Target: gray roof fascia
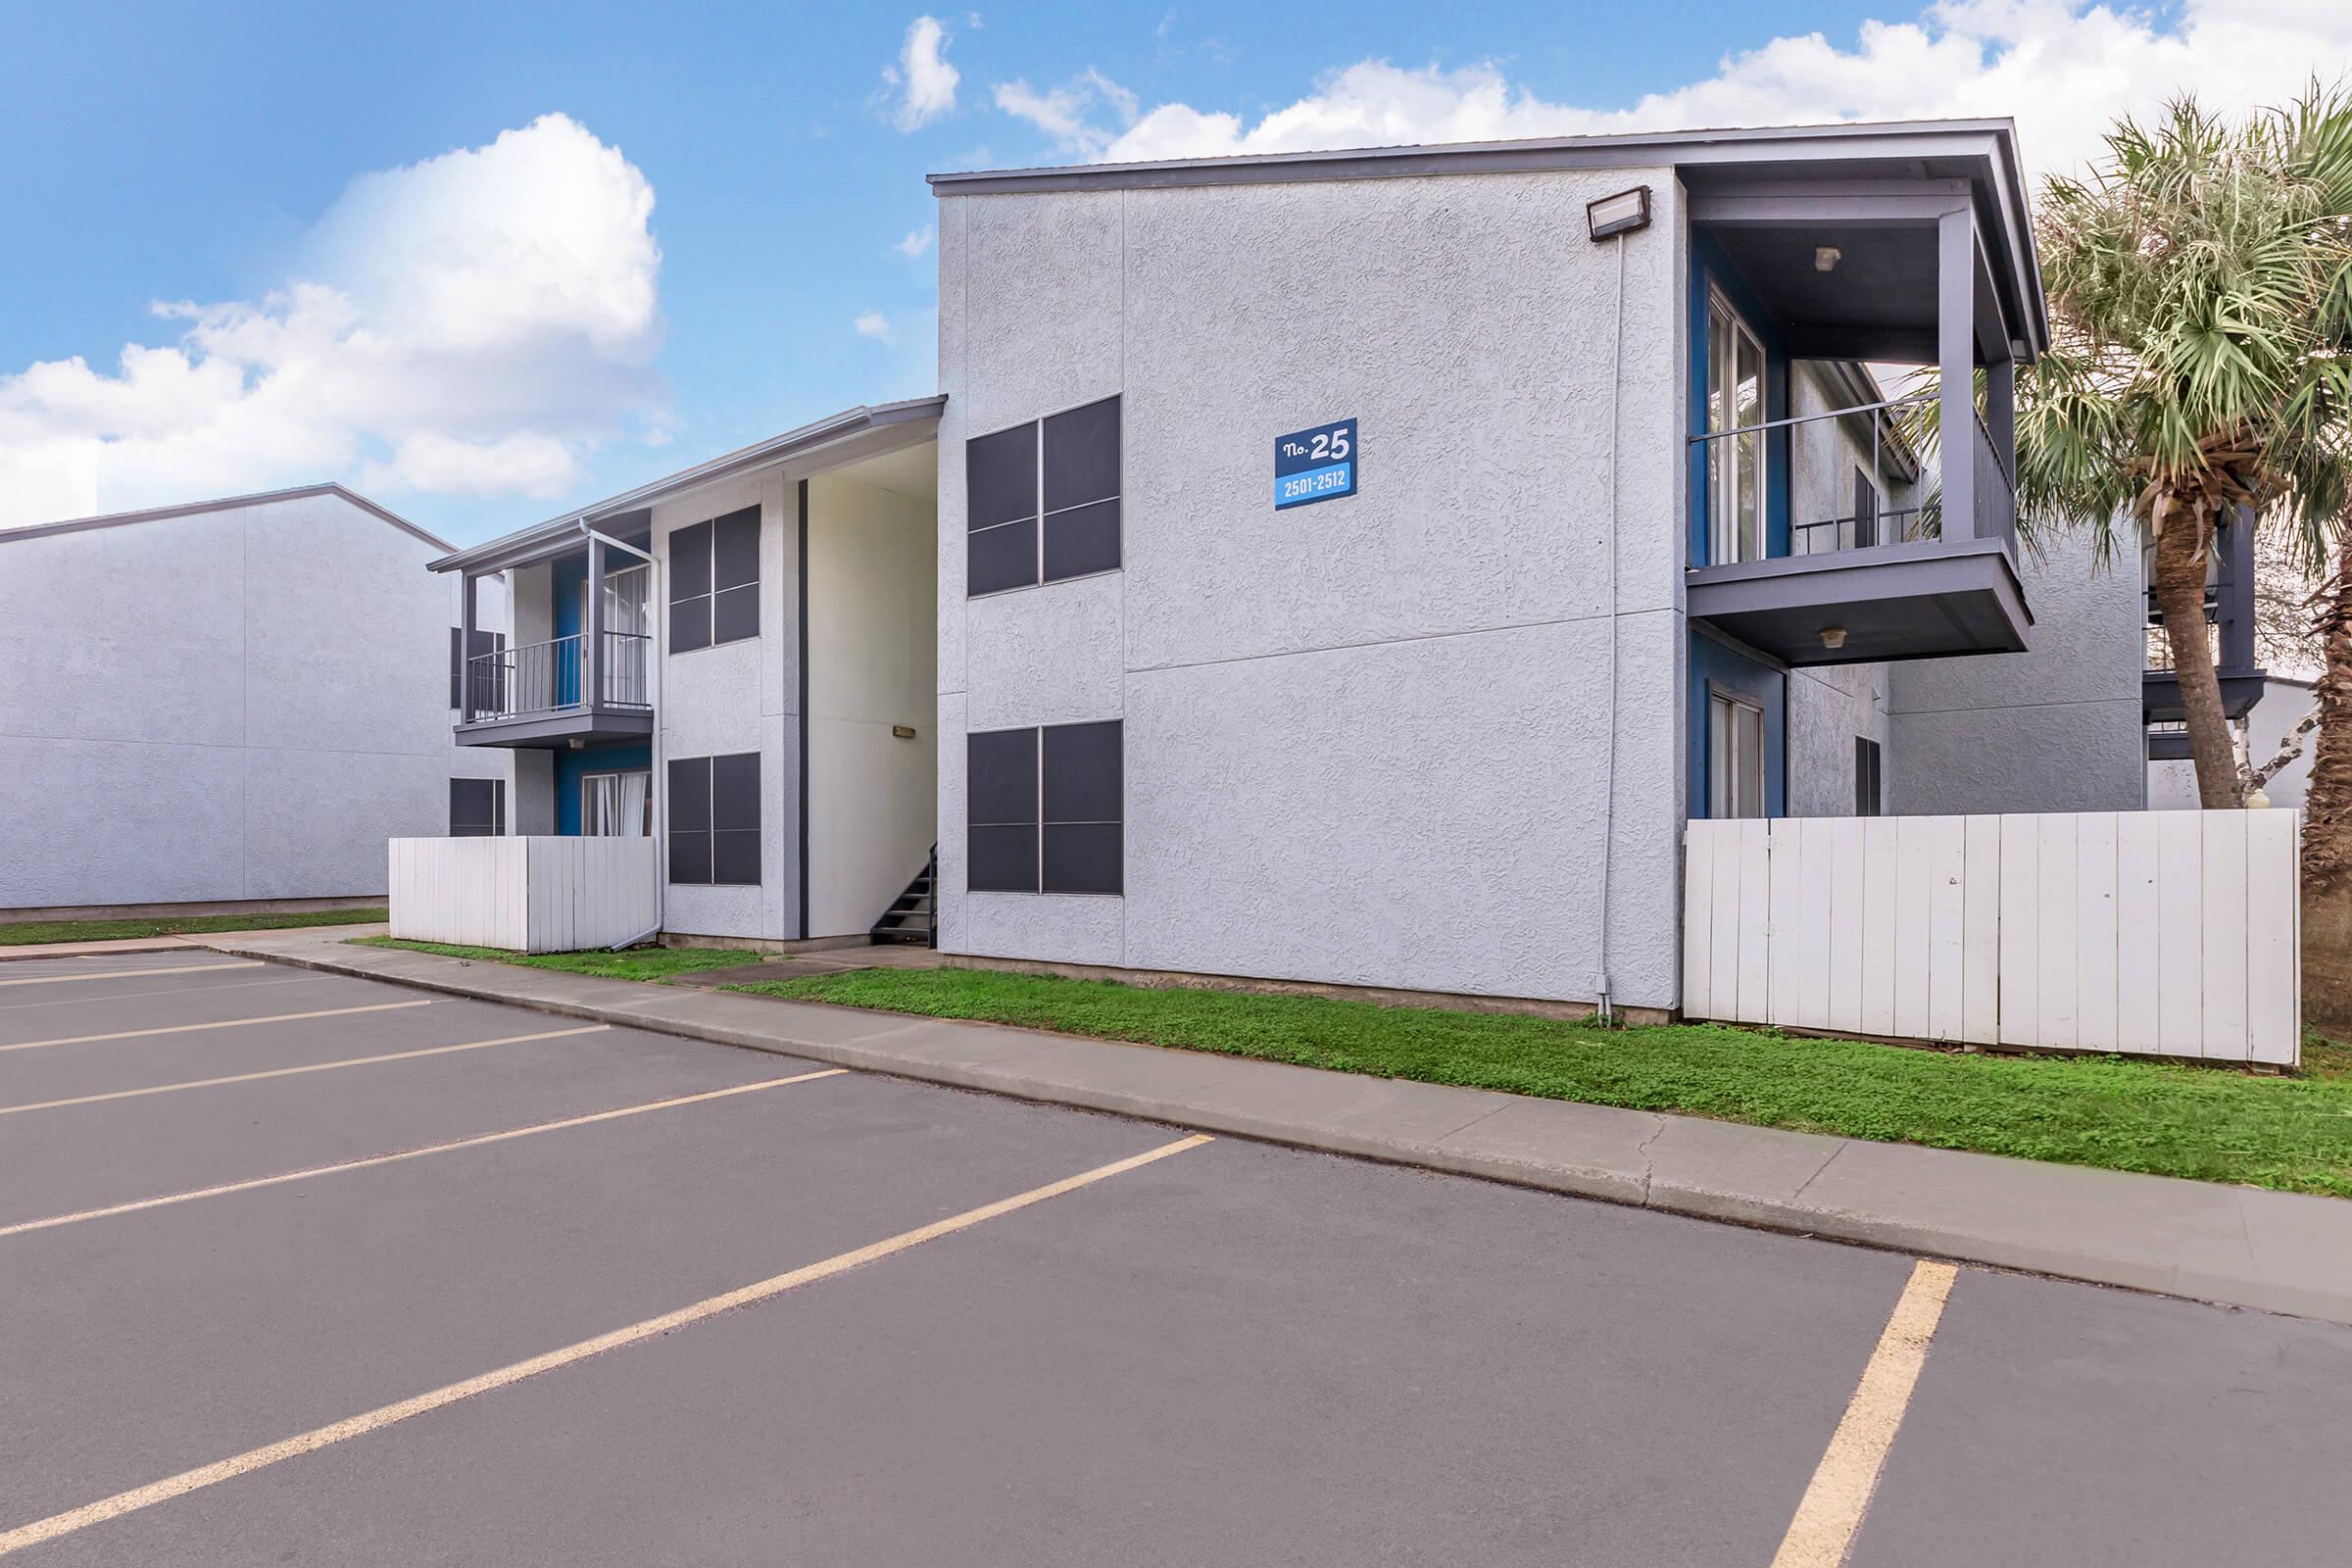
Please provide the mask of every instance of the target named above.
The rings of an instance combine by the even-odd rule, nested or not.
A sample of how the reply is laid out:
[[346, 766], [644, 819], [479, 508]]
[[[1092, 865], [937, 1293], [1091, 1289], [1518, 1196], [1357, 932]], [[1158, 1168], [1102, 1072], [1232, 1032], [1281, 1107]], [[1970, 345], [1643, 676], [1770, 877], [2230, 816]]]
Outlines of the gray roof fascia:
[[464, 570], [477, 575], [528, 563], [560, 553], [580, 537], [581, 525], [605, 520], [618, 514], [648, 509], [655, 502], [710, 483], [806, 456], [836, 442], [873, 430], [937, 417], [948, 400], [944, 393], [927, 397], [853, 408], [526, 528], [428, 563], [428, 570]]
[[335, 481], [277, 490], [12, 528], [0, 528], [0, 543], [113, 527], [331, 495], [343, 500], [444, 553], [455, 548], [451, 543]]
[[2047, 347], [2046, 314], [2014, 123], [2008, 118], [1859, 122], [1803, 126], [1743, 127], [1303, 152], [930, 174], [927, 178], [936, 196], [1176, 187], [1669, 165], [1685, 171], [1812, 163], [1956, 160], [1973, 162], [2001, 233], [2000, 252], [2024, 297], [2029, 358]]

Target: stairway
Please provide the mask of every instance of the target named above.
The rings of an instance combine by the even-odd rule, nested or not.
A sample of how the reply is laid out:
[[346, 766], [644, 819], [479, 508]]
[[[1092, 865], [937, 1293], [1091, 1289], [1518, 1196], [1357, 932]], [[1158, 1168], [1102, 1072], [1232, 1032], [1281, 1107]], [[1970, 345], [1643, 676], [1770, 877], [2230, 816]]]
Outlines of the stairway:
[[897, 898], [870, 929], [869, 936], [874, 943], [919, 944], [932, 948], [937, 947], [937, 929], [935, 893], [938, 862], [937, 848], [934, 844], [926, 865]]

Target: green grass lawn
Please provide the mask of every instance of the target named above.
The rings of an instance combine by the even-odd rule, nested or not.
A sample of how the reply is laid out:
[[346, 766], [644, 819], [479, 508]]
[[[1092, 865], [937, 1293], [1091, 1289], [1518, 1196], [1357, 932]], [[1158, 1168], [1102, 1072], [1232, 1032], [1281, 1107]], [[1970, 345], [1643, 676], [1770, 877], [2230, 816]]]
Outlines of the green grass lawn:
[[1153, 989], [944, 967], [928, 971], [870, 970], [728, 988], [760, 994], [932, 1016], [976, 1019], [1349, 1071], [1794, 1129], [2352, 1198], [2352, 1049], [2316, 1043], [2300, 1076], [2259, 1077], [2231, 1070], [2129, 1059], [1966, 1054], [1695, 1024], [1613, 1029], [1528, 1017], [1193, 989]]
[[676, 975], [760, 961], [765, 955], [744, 950], [644, 948], [614, 952], [600, 951], [530, 955], [504, 950], [375, 937], [353, 939], [352, 944], [390, 948], [466, 959], [521, 965], [602, 977], [649, 981], [663, 980]]
[[254, 913], [67, 921], [38, 921], [0, 923], [0, 946], [143, 938], [165, 935], [293, 928], [379, 922], [388, 918], [388, 909], [382, 906], [275, 914]]

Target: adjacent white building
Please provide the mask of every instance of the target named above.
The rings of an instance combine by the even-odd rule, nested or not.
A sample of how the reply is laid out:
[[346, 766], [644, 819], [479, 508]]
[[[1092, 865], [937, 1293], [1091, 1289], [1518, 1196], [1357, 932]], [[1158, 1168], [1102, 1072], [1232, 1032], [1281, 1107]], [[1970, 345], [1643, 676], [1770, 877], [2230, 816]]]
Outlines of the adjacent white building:
[[[504, 830], [507, 758], [453, 744], [454, 660], [432, 656], [453, 646], [458, 590], [423, 567], [451, 547], [416, 525], [337, 485], [318, 486], [0, 531], [0, 911], [258, 905], [382, 896], [388, 836]], [[496, 582], [483, 591], [482, 626], [504, 626]]]

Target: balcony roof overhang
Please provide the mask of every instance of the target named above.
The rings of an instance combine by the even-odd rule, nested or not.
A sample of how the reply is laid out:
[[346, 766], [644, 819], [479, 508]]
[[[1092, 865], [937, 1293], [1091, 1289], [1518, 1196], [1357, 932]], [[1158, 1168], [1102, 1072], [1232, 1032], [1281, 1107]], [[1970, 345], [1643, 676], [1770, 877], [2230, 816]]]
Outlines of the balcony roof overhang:
[[770, 468], [798, 466], [810, 473], [934, 437], [946, 395], [935, 396], [854, 408], [486, 543], [428, 562], [428, 569], [481, 575], [555, 557], [580, 548], [587, 527], [606, 533], [650, 525], [651, 507], [702, 486]]
[[[1928, 540], [1690, 569], [1687, 574], [1687, 614], [1792, 666], [1863, 663], [2026, 651], [2033, 616], [2004, 540], [1975, 538], [1951, 541]], [[1831, 627], [1845, 633], [1839, 648], [1828, 648], [1821, 634]]]

